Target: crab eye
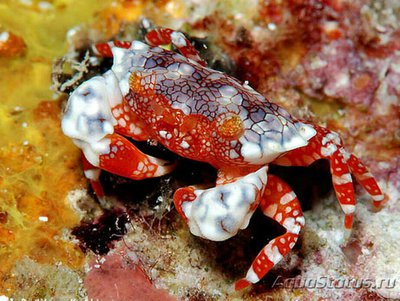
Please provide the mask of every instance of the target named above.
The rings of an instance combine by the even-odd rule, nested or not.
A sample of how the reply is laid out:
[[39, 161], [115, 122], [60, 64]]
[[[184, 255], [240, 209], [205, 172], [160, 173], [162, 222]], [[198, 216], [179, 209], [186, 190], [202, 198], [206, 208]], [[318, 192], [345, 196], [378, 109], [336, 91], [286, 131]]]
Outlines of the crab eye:
[[231, 114], [227, 115], [223, 114], [218, 117], [218, 120], [216, 125], [216, 129], [220, 137], [231, 140], [238, 139], [244, 132], [243, 122], [242, 122], [241, 118], [237, 115]]

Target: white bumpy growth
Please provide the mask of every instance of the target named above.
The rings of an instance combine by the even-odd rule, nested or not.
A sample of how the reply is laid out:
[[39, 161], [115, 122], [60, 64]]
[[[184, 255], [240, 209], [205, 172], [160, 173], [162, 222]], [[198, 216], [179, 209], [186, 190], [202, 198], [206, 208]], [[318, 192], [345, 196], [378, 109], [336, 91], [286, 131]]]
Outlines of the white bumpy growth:
[[95, 166], [98, 166], [99, 160], [99, 155], [109, 153], [109, 139], [104, 137], [114, 132], [114, 127], [117, 123], [111, 112], [111, 102], [121, 101], [122, 97], [118, 84], [117, 79], [112, 71], [108, 71], [102, 76], [96, 76], [81, 84], [70, 96], [66, 110], [62, 120], [62, 129], [65, 135], [71, 137], [76, 145], [81, 148], [89, 162]]
[[257, 207], [255, 203], [259, 201], [259, 196], [263, 193], [267, 180], [267, 173], [268, 167], [264, 166], [255, 172], [249, 174], [233, 182], [205, 190], [195, 190], [196, 198], [193, 202], [186, 202], [181, 205], [184, 213], [188, 219], [188, 225], [192, 234], [214, 241], [222, 241], [234, 236], [241, 229], [245, 229], [248, 225], [255, 208]]

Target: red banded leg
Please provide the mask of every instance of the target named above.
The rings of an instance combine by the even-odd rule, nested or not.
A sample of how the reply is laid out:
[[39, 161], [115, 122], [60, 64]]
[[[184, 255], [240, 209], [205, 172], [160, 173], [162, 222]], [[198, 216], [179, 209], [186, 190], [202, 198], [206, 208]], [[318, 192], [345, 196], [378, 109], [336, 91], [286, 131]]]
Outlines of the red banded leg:
[[350, 229], [352, 225], [353, 216], [356, 202], [354, 194], [354, 189], [351, 174], [352, 172], [360, 183], [372, 197], [376, 206], [378, 206], [380, 202], [384, 197], [376, 181], [359, 159], [345, 150], [337, 133], [328, 130], [328, 129], [313, 125], [317, 133], [314, 137], [310, 139], [308, 145], [291, 151], [273, 162], [278, 165], [289, 166], [307, 166], [317, 160], [324, 158], [330, 161], [333, 185], [340, 205], [345, 214], [345, 228]]
[[178, 50], [182, 55], [200, 64], [201, 65], [206, 66], [206, 62], [200, 57], [198, 52], [192, 45], [188, 39], [180, 32], [167, 28], [158, 28], [150, 31], [146, 34], [146, 40], [149, 45], [154, 46], [167, 45], [172, 43]]
[[[200, 65], [207, 66], [206, 62], [201, 58], [198, 52], [192, 45], [188, 39], [180, 32], [167, 28], [159, 28], [151, 30], [147, 33], [146, 37], [146, 41], [150, 46], [154, 46], [167, 45], [172, 43], [178, 50], [182, 55], [200, 64]], [[100, 43], [93, 46], [93, 51], [96, 55], [111, 58], [113, 57], [112, 50], [111, 52], [112, 47], [116, 47], [129, 49], [132, 43], [127, 41], [112, 41], [105, 43]]]
[[275, 220], [279, 223], [286, 229], [286, 233], [270, 241], [261, 251], [256, 257], [247, 273], [246, 277], [239, 280], [235, 283], [235, 289], [239, 290], [248, 286], [252, 283], [256, 283], [293, 248], [298, 238], [300, 231], [304, 225], [305, 221], [302, 212], [297, 196], [285, 182], [276, 176], [269, 174], [267, 185], [263, 197], [261, 198], [260, 207], [265, 215]]
[[112, 108], [112, 113], [118, 124], [114, 126], [115, 133], [102, 140], [105, 144], [109, 141], [110, 154], [103, 154], [98, 157], [98, 164], [95, 166], [88, 161], [84, 155], [82, 155], [83, 161], [83, 167], [86, 178], [90, 180], [91, 185], [95, 193], [100, 200], [104, 197], [104, 192], [101, 184], [99, 180], [100, 174], [102, 169], [122, 176], [137, 180], [142, 179], [161, 176], [171, 171], [173, 166], [164, 161], [144, 154], [123, 136], [127, 136], [137, 141], [144, 141], [148, 139], [149, 135], [145, 125], [136, 114], [135, 115], [126, 104], [125, 101]]
[[[120, 135], [115, 133], [106, 137], [104, 140], [99, 142], [99, 144], [109, 143], [109, 153], [99, 155], [94, 165], [88, 161], [84, 154], [82, 156], [84, 173], [87, 179], [89, 179], [92, 187], [99, 200], [102, 201], [104, 197], [104, 191], [99, 179], [102, 170], [104, 170], [125, 177], [137, 180], [161, 176], [170, 172], [171, 172], [174, 166], [165, 161], [144, 154], [125, 138]], [[93, 153], [89, 153], [89, 157], [93, 158]]]
[[112, 50], [111, 52], [112, 47], [117, 47], [122, 48], [129, 49], [131, 45], [131, 42], [123, 41], [109, 41], [111, 42], [104, 43], [100, 43], [93, 46], [92, 49], [95, 55], [104, 57], [111, 58], [113, 57]]
[[349, 160], [348, 158], [347, 163], [351, 170], [353, 175], [355, 176], [357, 180], [366, 190], [370, 194], [374, 201], [374, 207], [380, 207], [384, 198], [384, 196], [372, 175], [361, 161], [355, 156], [351, 154]]
[[163, 160], [158, 159], [143, 153], [135, 146], [124, 137], [115, 133], [114, 134], [107, 136], [104, 143], [109, 142], [109, 153], [99, 155], [98, 160], [98, 167], [103, 170], [125, 177], [136, 180], [158, 177], [171, 172], [174, 166]]
[[338, 200], [342, 209], [345, 214], [345, 229], [351, 229], [352, 227], [354, 214], [356, 202], [354, 194], [354, 188], [350, 171], [342, 152], [338, 148], [330, 157], [330, 168], [332, 176], [332, 181], [335, 192]]
[[89, 179], [92, 188], [98, 199], [101, 200], [104, 198], [104, 191], [102, 186], [99, 180], [101, 172], [101, 170], [90, 163], [82, 153], [82, 161], [84, 173], [86, 178]]

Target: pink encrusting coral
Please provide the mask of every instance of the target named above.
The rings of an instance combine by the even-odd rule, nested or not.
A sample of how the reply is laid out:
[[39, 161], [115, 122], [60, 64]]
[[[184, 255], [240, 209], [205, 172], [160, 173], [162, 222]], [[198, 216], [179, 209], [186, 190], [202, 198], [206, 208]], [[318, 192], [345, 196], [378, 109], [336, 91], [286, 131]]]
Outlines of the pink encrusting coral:
[[303, 60], [301, 67], [296, 70], [296, 74], [297, 84], [301, 87], [303, 91], [312, 96], [317, 97], [326, 96], [366, 107], [370, 105], [373, 99], [374, 93], [378, 86], [378, 75], [372, 68], [376, 68], [375, 64], [368, 64], [356, 50], [354, 44], [351, 40], [341, 39], [323, 44], [318, 44], [312, 47]]
[[330, 98], [337, 99], [345, 103], [357, 105], [364, 109], [366, 109], [376, 101], [381, 102], [375, 107], [377, 115], [388, 113], [388, 109], [391, 105], [395, 105], [400, 93], [398, 88], [400, 77], [400, 56], [395, 52], [383, 58], [374, 57], [356, 47], [355, 43], [350, 39], [340, 39], [327, 43], [313, 45], [302, 61], [302, 63], [295, 71], [295, 77], [297, 85], [306, 93], [311, 96], [320, 98], [326, 96]]
[[134, 252], [130, 251], [119, 251], [115, 250], [114, 252], [92, 261], [90, 265], [90, 270], [87, 275], [84, 284], [90, 300], [114, 300], [146, 301], [150, 300], [157, 301], [176, 301], [177, 299], [169, 295], [166, 291], [156, 288], [151, 281], [142, 268], [139, 260]]

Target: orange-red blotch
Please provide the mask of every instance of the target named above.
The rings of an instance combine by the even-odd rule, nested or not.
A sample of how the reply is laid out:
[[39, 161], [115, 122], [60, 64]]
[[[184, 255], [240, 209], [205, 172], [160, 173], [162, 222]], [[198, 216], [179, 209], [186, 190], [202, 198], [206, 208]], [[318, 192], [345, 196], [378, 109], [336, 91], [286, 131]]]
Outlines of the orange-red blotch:
[[229, 115], [217, 123], [217, 132], [218, 130], [220, 136], [227, 139], [234, 140], [232, 139], [237, 139], [243, 134], [244, 130], [243, 123], [240, 117], [236, 115]]
[[186, 133], [188, 133], [194, 130], [201, 130], [205, 131], [209, 127], [209, 123], [208, 119], [204, 115], [198, 114], [193, 114], [191, 115], [185, 116], [182, 123], [180, 128], [181, 132]]
[[19, 56], [25, 54], [27, 47], [23, 39], [9, 31], [5, 31], [0, 33], [0, 57], [9, 57], [7, 58]]
[[141, 93], [141, 92], [145, 92], [144, 88], [143, 90], [143, 84], [142, 86], [141, 80], [142, 78], [135, 73], [132, 73], [129, 78], [129, 85], [132, 91], [133, 91], [136, 93], [142, 94]]

